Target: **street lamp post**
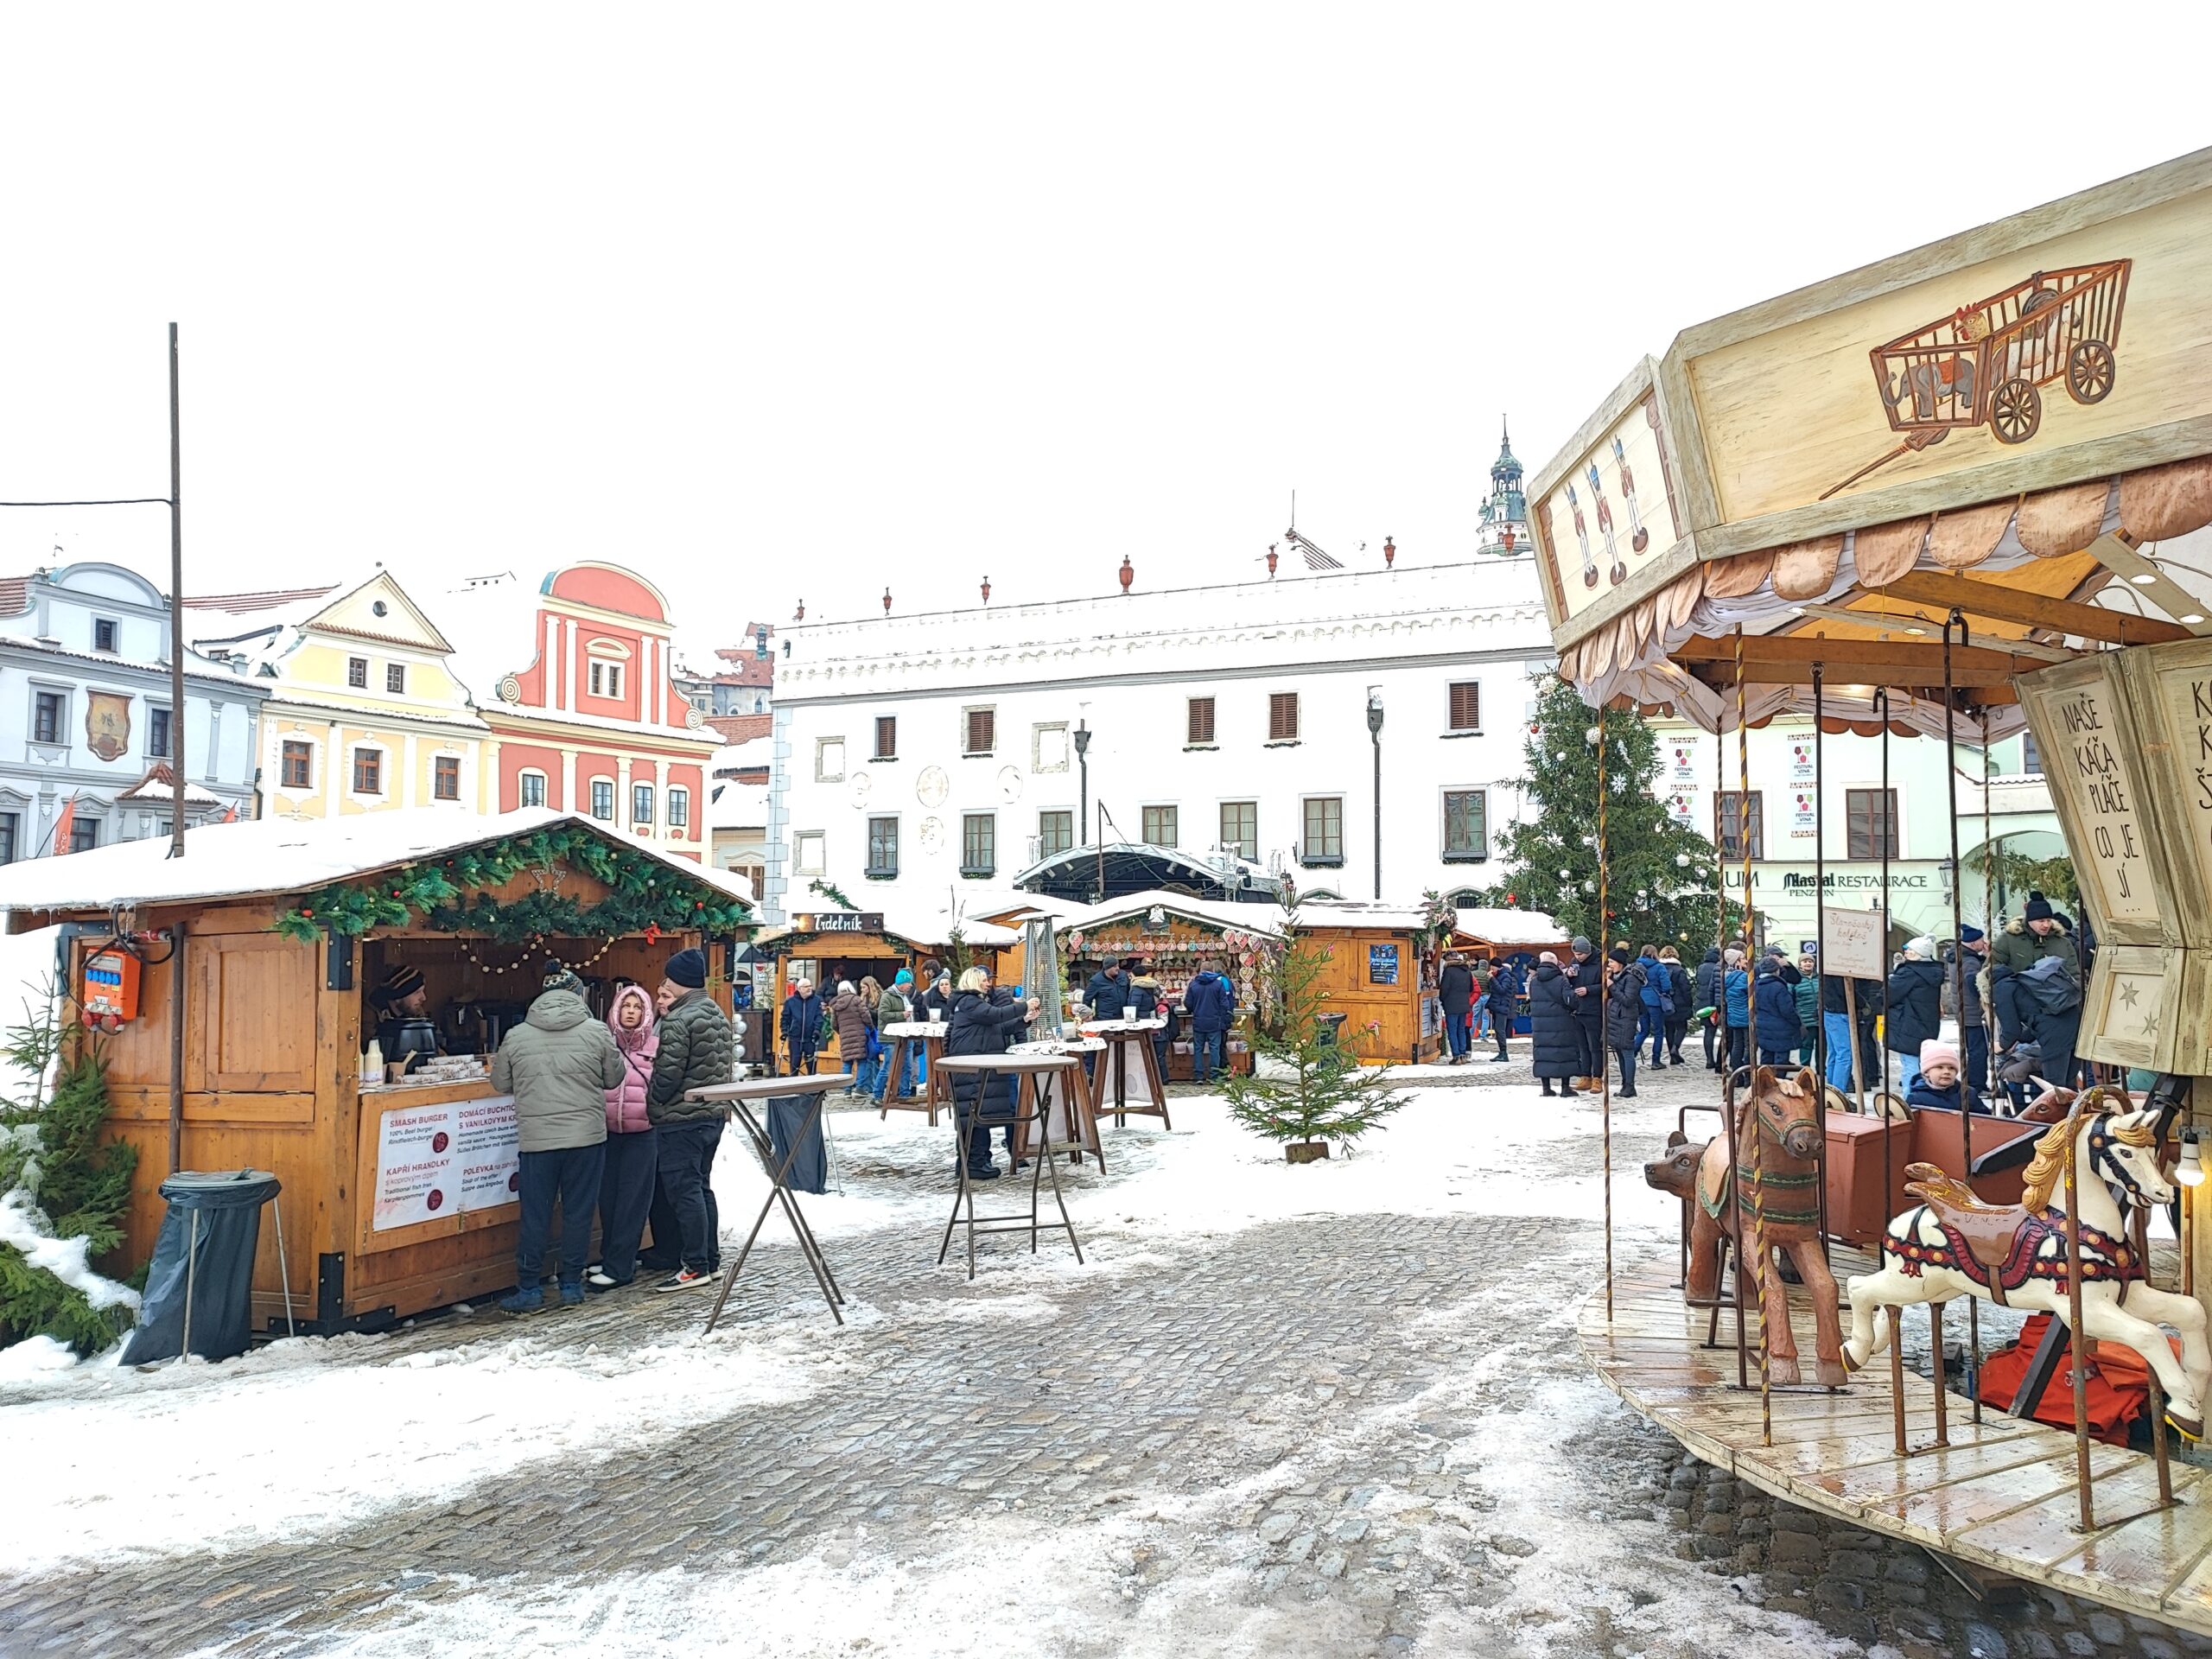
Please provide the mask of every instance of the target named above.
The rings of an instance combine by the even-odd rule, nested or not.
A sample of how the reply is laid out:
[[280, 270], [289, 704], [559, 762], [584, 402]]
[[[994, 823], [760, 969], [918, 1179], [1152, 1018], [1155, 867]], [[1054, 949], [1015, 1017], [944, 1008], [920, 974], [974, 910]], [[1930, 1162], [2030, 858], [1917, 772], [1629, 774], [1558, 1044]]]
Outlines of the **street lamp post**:
[[1073, 738], [1079, 766], [1079, 845], [1089, 844], [1090, 839], [1088, 809], [1087, 753], [1092, 736], [1085, 721], [1080, 719]]
[[1366, 716], [1373, 752], [1374, 898], [1378, 903], [1382, 898], [1382, 776], [1380, 734], [1383, 723], [1384, 713], [1380, 686], [1370, 686], [1368, 690]]

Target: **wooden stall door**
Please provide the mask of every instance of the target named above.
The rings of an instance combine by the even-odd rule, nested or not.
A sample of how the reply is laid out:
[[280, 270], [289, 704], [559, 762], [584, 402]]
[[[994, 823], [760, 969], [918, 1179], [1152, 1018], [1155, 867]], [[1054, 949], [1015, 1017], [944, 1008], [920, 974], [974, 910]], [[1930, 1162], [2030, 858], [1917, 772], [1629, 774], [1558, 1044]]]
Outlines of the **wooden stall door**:
[[188, 995], [201, 1014], [195, 1028], [187, 1029], [187, 1088], [219, 1093], [314, 1093], [315, 1084], [315, 1007], [319, 991], [317, 955], [312, 949], [282, 935], [263, 932], [240, 935], [194, 935], [188, 942]]

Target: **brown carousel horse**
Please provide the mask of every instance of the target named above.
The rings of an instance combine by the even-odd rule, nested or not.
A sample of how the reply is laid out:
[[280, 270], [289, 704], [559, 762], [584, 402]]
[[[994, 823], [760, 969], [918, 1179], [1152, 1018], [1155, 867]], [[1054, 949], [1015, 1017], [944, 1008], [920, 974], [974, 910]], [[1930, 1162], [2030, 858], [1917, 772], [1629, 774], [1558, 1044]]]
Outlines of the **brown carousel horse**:
[[[1808, 1068], [1789, 1078], [1762, 1066], [1753, 1077], [1749, 1097], [1736, 1106], [1738, 1164], [1732, 1170], [1725, 1134], [1695, 1148], [1678, 1132], [1669, 1137], [1667, 1157], [1645, 1166], [1648, 1184], [1694, 1202], [1687, 1293], [1693, 1300], [1711, 1301], [1717, 1293], [1725, 1239], [1736, 1246], [1739, 1263], [1764, 1256], [1753, 1263], [1769, 1340], [1769, 1376], [1777, 1384], [1801, 1382], [1798, 1353], [1789, 1318], [1786, 1287], [1772, 1256], [1777, 1249], [1787, 1252], [1811, 1300], [1817, 1325], [1815, 1381], [1839, 1387], [1847, 1382], [1837, 1287], [1820, 1247], [1818, 1081]], [[1765, 1250], [1755, 1252], [1745, 1244], [1763, 1196], [1758, 1229]], [[1761, 1137], [1755, 1159], [1751, 1136]]]

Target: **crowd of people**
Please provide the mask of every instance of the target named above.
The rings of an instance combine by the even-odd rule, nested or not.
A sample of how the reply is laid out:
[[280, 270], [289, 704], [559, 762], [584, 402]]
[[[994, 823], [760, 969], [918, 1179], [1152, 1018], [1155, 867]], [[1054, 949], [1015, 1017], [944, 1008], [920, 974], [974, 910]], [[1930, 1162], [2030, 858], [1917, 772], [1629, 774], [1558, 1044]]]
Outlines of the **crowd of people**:
[[[2083, 998], [2096, 946], [2086, 930], [2036, 891], [1994, 939], [1971, 925], [1943, 944], [1925, 935], [1906, 941], [1881, 981], [1821, 974], [1816, 955], [1733, 938], [1707, 948], [1694, 970], [1686, 969], [1674, 946], [1617, 944], [1601, 957], [1587, 938], [1574, 938], [1566, 960], [1549, 950], [1536, 959], [1525, 986], [1535, 1077], [1546, 1095], [1568, 1097], [1599, 1085], [1611, 1066], [1623, 1097], [1635, 1097], [1637, 1069], [1681, 1065], [1689, 1027], [1697, 1027], [1707, 1070], [1812, 1065], [1826, 1046], [1825, 1081], [1840, 1090], [1886, 1088], [1910, 1103], [1986, 1112], [2000, 1098], [2016, 1111], [2027, 1104], [2038, 1078], [2057, 1086], [2086, 1086], [2088, 1066], [2075, 1052]], [[1453, 1011], [1488, 1001], [1512, 1007], [1503, 966], [1484, 976], [1448, 957], [1440, 979], [1454, 1063], [1465, 1059], [1469, 1025]], [[1945, 1039], [1944, 1024], [1955, 1020], [1960, 1041]], [[1497, 1056], [1507, 1058], [1501, 1024]]]
[[[616, 985], [604, 1020], [593, 1015], [582, 979], [556, 959], [544, 965], [539, 994], [492, 1058], [493, 1086], [513, 1097], [518, 1122], [519, 1214], [516, 1289], [499, 1300], [503, 1309], [522, 1314], [546, 1306], [544, 1269], [556, 1204], [562, 1216], [556, 1281], [561, 1304], [578, 1305], [588, 1294], [630, 1285], [640, 1268], [670, 1274], [655, 1287], [671, 1292], [711, 1284], [721, 1276], [719, 1217], [711, 1175], [724, 1124], [719, 1107], [686, 1099], [691, 1090], [732, 1080], [738, 1046], [729, 1018], [707, 992], [708, 963], [702, 951], [690, 948], [670, 957], [657, 992], [629, 981]], [[601, 1236], [596, 1260], [590, 1251], [594, 1219]], [[649, 1220], [654, 1247], [640, 1250]]]

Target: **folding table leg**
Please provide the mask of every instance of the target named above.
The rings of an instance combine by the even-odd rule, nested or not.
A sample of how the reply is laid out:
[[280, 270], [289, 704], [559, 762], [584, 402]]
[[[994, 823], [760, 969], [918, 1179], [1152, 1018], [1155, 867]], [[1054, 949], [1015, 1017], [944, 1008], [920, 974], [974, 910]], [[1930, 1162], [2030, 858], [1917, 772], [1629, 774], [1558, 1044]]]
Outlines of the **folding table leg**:
[[969, 1183], [965, 1136], [958, 1128], [956, 1113], [956, 1155], [957, 1186], [955, 1201], [941, 1245], [938, 1265], [943, 1265], [948, 1253], [953, 1231], [959, 1220], [963, 1203], [969, 1196]]
[[812, 1104], [790, 1150], [781, 1160], [775, 1160], [772, 1137], [741, 1103], [734, 1110], [770, 1171], [772, 1186], [734, 1266], [725, 1275], [705, 1330], [709, 1334], [715, 1327], [772, 1207], [781, 1201], [807, 1263], [816, 1277], [835, 1321], [842, 1325], [841, 1294], [788, 1186], [788, 1172], [798, 1149], [818, 1125], [825, 1095], [817, 1094], [808, 1096]]
[[[1084, 1261], [1079, 1242], [1065, 1208], [1064, 1194], [1058, 1179], [1057, 1169], [1055, 1165], [1051, 1170], [1051, 1178], [1054, 1191], [1055, 1202], [1061, 1217], [1060, 1224], [1067, 1233], [1079, 1266]], [[1033, 1253], [1035, 1248], [1034, 1217], [1036, 1211], [1036, 1195], [1033, 1188]], [[1049, 1165], [1053, 1161], [1047, 1158], [1045, 1162]]]
[[1141, 1052], [1141, 1064], [1149, 1090], [1152, 1101], [1160, 1117], [1164, 1129], [1172, 1130], [1165, 1093], [1165, 1080], [1159, 1068], [1158, 1052], [1153, 1044], [1147, 1039], [1143, 1041]]

